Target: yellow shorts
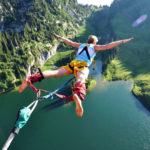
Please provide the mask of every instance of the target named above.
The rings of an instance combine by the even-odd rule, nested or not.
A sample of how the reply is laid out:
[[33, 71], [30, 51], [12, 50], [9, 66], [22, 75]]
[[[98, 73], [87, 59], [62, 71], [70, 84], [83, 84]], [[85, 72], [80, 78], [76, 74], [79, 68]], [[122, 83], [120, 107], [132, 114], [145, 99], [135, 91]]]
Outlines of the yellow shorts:
[[63, 66], [59, 68], [64, 68], [69, 71], [65, 74], [63, 75], [69, 75], [74, 73], [74, 74], [77, 80], [77, 72], [81, 71], [85, 69], [85, 67], [88, 67], [88, 63], [87, 63], [83, 61], [78, 60], [75, 60], [71, 61], [69, 65]]

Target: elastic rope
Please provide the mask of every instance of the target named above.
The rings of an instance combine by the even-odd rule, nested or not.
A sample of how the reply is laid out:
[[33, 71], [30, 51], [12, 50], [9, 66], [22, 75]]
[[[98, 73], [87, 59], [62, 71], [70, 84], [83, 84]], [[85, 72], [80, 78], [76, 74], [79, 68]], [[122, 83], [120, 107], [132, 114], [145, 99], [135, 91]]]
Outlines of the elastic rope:
[[63, 88], [72, 81], [75, 77], [74, 77], [70, 79], [60, 87], [53, 92], [54, 93], [56, 93]]
[[70, 83], [75, 77], [74, 77], [70, 79], [60, 87], [54, 91], [45, 96], [41, 97], [45, 99], [50, 98], [52, 101], [54, 94], [57, 95], [56, 93]]

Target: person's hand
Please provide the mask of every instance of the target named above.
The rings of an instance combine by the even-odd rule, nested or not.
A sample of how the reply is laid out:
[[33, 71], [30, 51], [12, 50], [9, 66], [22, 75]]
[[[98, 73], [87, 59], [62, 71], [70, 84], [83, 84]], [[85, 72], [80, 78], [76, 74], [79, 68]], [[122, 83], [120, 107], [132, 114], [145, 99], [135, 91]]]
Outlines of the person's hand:
[[130, 38], [128, 39], [122, 40], [122, 44], [124, 44], [128, 42], [129, 42], [135, 38]]
[[61, 37], [55, 33], [52, 34], [59, 39]]

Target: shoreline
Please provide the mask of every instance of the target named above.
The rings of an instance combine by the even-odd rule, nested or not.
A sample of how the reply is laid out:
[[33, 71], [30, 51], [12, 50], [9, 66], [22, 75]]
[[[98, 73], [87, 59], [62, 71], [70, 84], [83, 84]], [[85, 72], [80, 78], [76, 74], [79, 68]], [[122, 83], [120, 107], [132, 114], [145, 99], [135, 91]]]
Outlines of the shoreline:
[[104, 79], [104, 80], [109, 81], [117, 81], [121, 80], [126, 81], [133, 81], [133, 82], [132, 86], [131, 91], [136, 98], [142, 103], [144, 107], [150, 111], [150, 93], [147, 92], [150, 91], [150, 85], [148, 84], [149, 82], [149, 75], [141, 75], [134, 77], [133, 78], [133, 73], [128, 70], [122, 66], [120, 61], [116, 59], [114, 59], [108, 64], [104, 71], [103, 69], [102, 75]]

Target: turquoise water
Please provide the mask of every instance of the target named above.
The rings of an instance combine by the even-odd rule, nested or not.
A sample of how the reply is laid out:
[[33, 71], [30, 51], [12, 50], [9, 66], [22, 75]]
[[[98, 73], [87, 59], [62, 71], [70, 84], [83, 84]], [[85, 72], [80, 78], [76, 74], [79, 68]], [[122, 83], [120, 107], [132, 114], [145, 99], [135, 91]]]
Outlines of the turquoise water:
[[[100, 74], [101, 66], [100, 61], [96, 67], [96, 74], [97, 85], [92, 91], [87, 94], [85, 101], [83, 101], [84, 113], [82, 118], [77, 117], [75, 111], [75, 104], [72, 102], [65, 104], [63, 100], [51, 102], [49, 100], [41, 102], [33, 113], [27, 124], [15, 138], [10, 146], [9, 150], [48, 150], [84, 150], [82, 149], [91, 150], [150, 150], [150, 114], [139, 102], [132, 94], [131, 91], [132, 82], [116, 81], [118, 82], [104, 82], [102, 79]], [[21, 94], [16, 92], [0, 96], [0, 149], [9, 135], [15, 121], [17, 112], [20, 107], [25, 106], [32, 102], [35, 98], [35, 94], [28, 88]], [[65, 82], [65, 81], [71, 77], [63, 77], [65, 78], [53, 79], [48, 79], [35, 85], [39, 87], [50, 90], [54, 90]]]

